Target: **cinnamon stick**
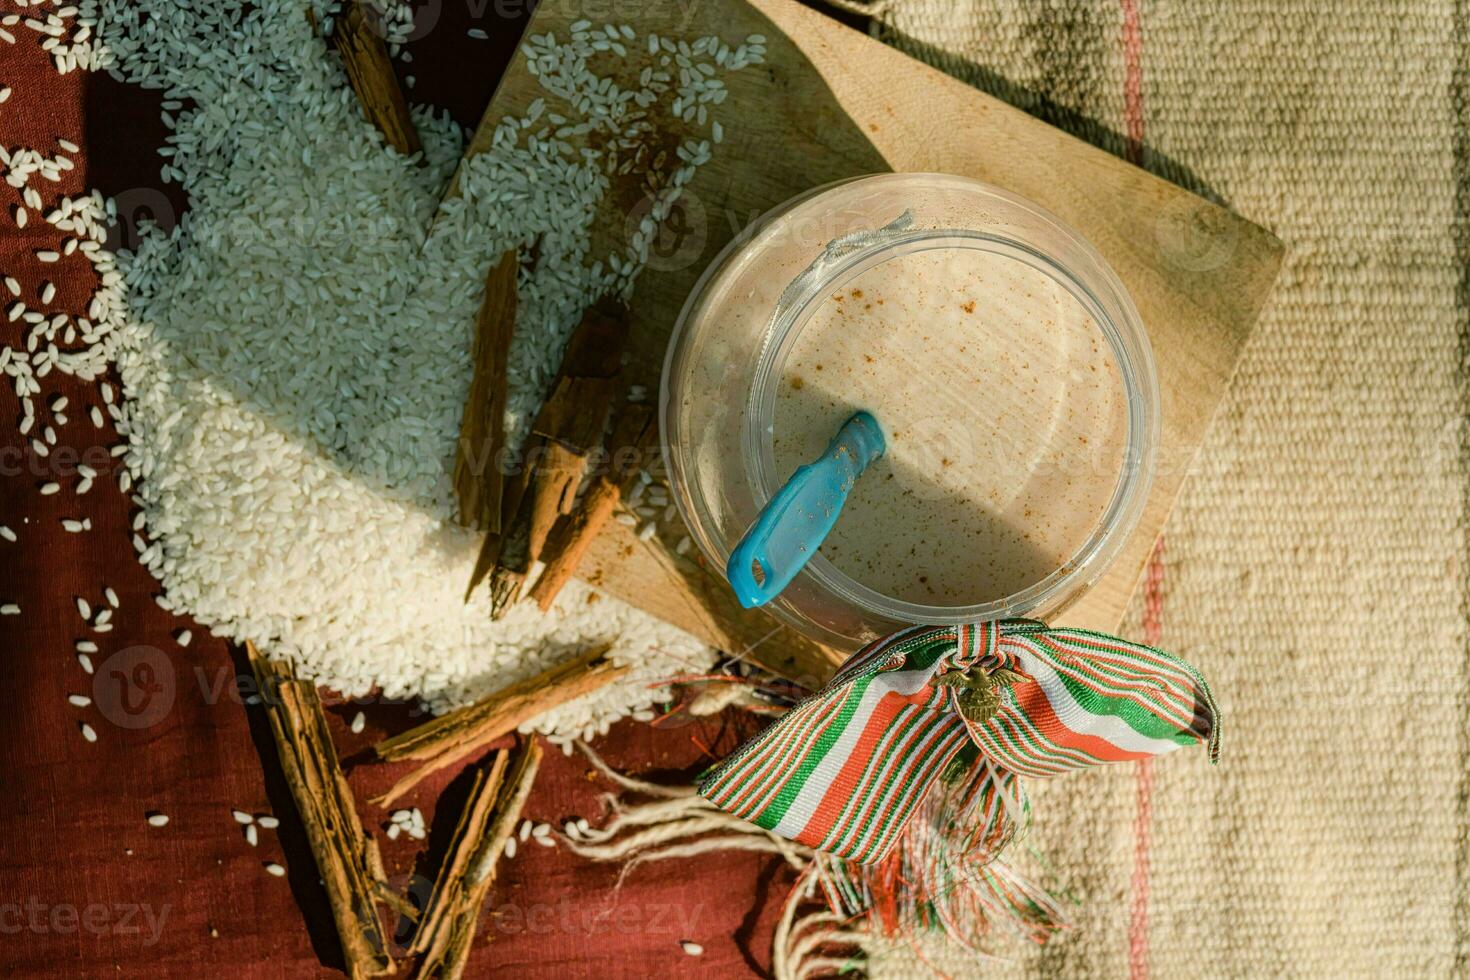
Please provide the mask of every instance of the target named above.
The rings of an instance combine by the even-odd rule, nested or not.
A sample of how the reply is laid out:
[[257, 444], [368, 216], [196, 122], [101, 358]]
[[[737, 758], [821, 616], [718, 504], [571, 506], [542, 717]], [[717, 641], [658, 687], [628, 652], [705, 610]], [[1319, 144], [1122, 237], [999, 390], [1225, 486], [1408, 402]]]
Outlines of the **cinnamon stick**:
[[612, 516], [624, 493], [630, 490], [640, 468], [653, 450], [657, 435], [655, 412], [650, 405], [628, 403], [620, 410], [608, 442], [609, 460], [607, 469], [599, 475], [585, 493], [579, 506], [555, 526], [541, 554], [545, 567], [529, 594], [543, 612], [549, 610], [562, 588], [572, 577], [590, 545]]
[[421, 151], [421, 143], [393, 68], [385, 42], [363, 9], [360, 0], [348, 0], [336, 23], [334, 38], [349, 79], [367, 118], [384, 136], [390, 145], [406, 156]]
[[629, 323], [624, 307], [614, 299], [604, 298], [590, 307], [570, 339], [554, 384], [536, 419], [524, 450], [521, 477], [503, 498], [501, 535], [487, 538], [470, 585], [471, 592], [487, 570], [492, 582], [492, 616], [498, 617], [518, 599], [525, 576], [536, 561], [555, 521], [570, 512], [590, 454], [601, 445], [608, 413], [614, 399]]
[[376, 842], [364, 832], [357, 815], [354, 799], [338, 760], [315, 686], [296, 678], [288, 664], [263, 657], [252, 643], [246, 642], [246, 650], [278, 750], [282, 769], [306, 830], [306, 834], [331, 907], [348, 975], [355, 980], [391, 974], [396, 967], [388, 951], [388, 939], [375, 903], [387, 885]]
[[509, 250], [487, 271], [484, 295], [477, 317], [476, 335], [472, 350], [474, 372], [462, 419], [454, 472], [454, 483], [459, 505], [459, 523], [498, 534], [500, 530], [504, 476], [501, 457], [505, 444], [504, 416], [506, 407], [508, 362], [516, 312], [518, 260], [516, 250]]
[[577, 657], [489, 695], [475, 703], [446, 714], [378, 743], [373, 750], [378, 759], [386, 762], [412, 760], [425, 763], [404, 777], [373, 803], [387, 807], [429, 775], [456, 763], [544, 712], [597, 689], [627, 673], [628, 668], [611, 662], [606, 656], [611, 644], [598, 645]]
[[542, 749], [533, 738], [514, 749], [498, 752], [489, 770], [479, 768], [465, 807], [462, 812], [421, 923], [410, 947], [410, 953], [422, 956], [417, 976], [455, 980], [462, 976], [486, 896], [495, 879], [496, 864], [520, 817], [540, 764]]
[[501, 788], [510, 757], [508, 749], [495, 753], [489, 766], [482, 764], [475, 767], [471, 786], [422, 916], [408, 949], [410, 955], [418, 955], [442, 945], [445, 924], [453, 918], [448, 913], [455, 897], [451, 891], [464, 880], [490, 822], [490, 815]]

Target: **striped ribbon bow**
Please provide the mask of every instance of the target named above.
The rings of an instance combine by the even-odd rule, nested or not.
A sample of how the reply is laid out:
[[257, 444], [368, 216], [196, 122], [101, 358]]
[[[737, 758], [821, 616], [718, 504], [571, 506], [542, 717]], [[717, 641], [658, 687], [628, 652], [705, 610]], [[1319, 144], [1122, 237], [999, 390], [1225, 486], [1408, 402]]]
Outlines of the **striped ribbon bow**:
[[976, 765], [1021, 775], [1046, 776], [1101, 763], [1146, 758], [1199, 742], [1208, 742], [1211, 762], [1217, 760], [1219, 728], [1214, 701], [1201, 675], [1187, 663], [1152, 648], [1087, 630], [1048, 627], [1037, 621], [1010, 620], [958, 626], [908, 628], [871, 644], [854, 654], [822, 690], [806, 699], [704, 776], [698, 792], [717, 806], [774, 833], [850, 861], [869, 864], [884, 860], [932, 785], [969, 744], [967, 777]]

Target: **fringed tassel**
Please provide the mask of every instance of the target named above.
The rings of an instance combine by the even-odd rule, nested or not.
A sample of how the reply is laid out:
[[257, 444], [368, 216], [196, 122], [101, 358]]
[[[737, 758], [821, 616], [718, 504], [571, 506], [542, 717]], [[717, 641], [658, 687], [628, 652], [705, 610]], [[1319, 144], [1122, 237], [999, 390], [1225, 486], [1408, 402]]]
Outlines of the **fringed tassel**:
[[810, 906], [820, 882], [819, 861], [809, 866], [798, 879], [787, 897], [773, 942], [773, 973], [777, 980], [799, 980], [838, 973], [848, 975], [867, 974], [863, 961], [855, 956], [834, 956], [832, 950], [844, 947], [859, 951], [868, 933], [850, 928], [850, 920], [831, 910], [799, 912], [803, 906]]
[[612, 815], [603, 826], [563, 837], [566, 847], [595, 862], [623, 862], [622, 875], [641, 863], [671, 859], [683, 859], [718, 851], [741, 850], [778, 854], [800, 873], [785, 904], [773, 946], [773, 968], [777, 980], [803, 980], [837, 972], [852, 973], [862, 961], [833, 955], [832, 949], [858, 949], [866, 933], [851, 926], [851, 916], [828, 909], [811, 910], [817, 884], [815, 851], [770, 833], [718, 809], [694, 793], [693, 787], [670, 787], [641, 781], [615, 771], [586, 744], [576, 743], [596, 770], [627, 792], [654, 798], [644, 803], [631, 803], [611, 794], [605, 797]]
[[778, 854], [799, 871], [808, 867], [813, 851], [770, 833], [722, 811], [694, 793], [694, 787], [669, 787], [633, 779], [612, 769], [588, 746], [578, 741], [577, 746], [599, 772], [628, 792], [656, 798], [648, 803], [628, 803], [611, 793], [604, 798], [612, 815], [602, 827], [583, 832], [579, 838], [564, 836], [566, 847], [581, 856], [601, 862], [624, 862], [623, 875], [639, 864], [660, 860], [685, 858], [722, 850], [743, 850]]
[[906, 937], [922, 931], [940, 931], [969, 950], [983, 950], [996, 930], [1014, 933], [1040, 943], [1066, 924], [1060, 908], [1044, 889], [998, 858], [1002, 850], [1026, 828], [1031, 809], [1017, 778], [968, 753], [957, 759], [926, 799], [889, 857], [875, 865], [864, 865], [818, 855], [816, 874], [830, 905], [849, 916], [870, 912], [874, 930], [891, 937]]
[[611, 781], [625, 789], [648, 796], [674, 798], [692, 796], [696, 794], [696, 788], [692, 786], [666, 786], [635, 779], [618, 772], [611, 767], [585, 742], [578, 741], [574, 743], [598, 772]]
[[[620, 879], [639, 864], [733, 850], [778, 854], [801, 873], [784, 906], [774, 942], [773, 966], [777, 980], [799, 980], [862, 968], [858, 951], [877, 934], [911, 943], [922, 932], [940, 932], [969, 949], [986, 953], [996, 932], [1012, 933], [1040, 943], [1065, 924], [1060, 909], [1041, 887], [997, 857], [1026, 827], [1031, 810], [1017, 778], [969, 752], [956, 759], [928, 796], [889, 857], [874, 866], [845, 861], [782, 838], [715, 807], [688, 787], [661, 786], [617, 773], [586, 744], [577, 743], [595, 769], [624, 790], [648, 800], [631, 803], [612, 793], [604, 797], [611, 816], [602, 826], [562, 838], [571, 851], [596, 862], [622, 862]], [[844, 947], [855, 951], [852, 956], [833, 955]]]

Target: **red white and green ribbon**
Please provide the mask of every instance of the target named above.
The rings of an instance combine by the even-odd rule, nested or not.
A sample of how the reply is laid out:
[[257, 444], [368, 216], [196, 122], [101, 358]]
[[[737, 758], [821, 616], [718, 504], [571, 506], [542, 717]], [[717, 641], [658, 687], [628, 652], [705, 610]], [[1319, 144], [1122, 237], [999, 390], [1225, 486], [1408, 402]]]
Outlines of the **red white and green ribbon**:
[[[729, 757], [702, 780], [698, 791], [715, 805], [772, 832], [849, 861], [872, 865], [887, 856], [933, 785], [967, 745], [979, 750], [974, 765], [965, 765], [966, 781], [976, 766], [1011, 774], [1045, 776], [1102, 763], [1142, 759], [1200, 742], [1208, 743], [1211, 761], [1217, 758], [1219, 726], [1213, 699], [1202, 677], [1189, 664], [1155, 649], [1091, 631], [1046, 626], [1036, 621], [1013, 620], [948, 627], [912, 627], [875, 642], [854, 654], [831, 681]], [[1000, 703], [991, 716], [977, 723], [960, 713], [960, 688], [935, 681], [952, 671], [994, 673], [1001, 669], [1019, 677], [996, 690]]]

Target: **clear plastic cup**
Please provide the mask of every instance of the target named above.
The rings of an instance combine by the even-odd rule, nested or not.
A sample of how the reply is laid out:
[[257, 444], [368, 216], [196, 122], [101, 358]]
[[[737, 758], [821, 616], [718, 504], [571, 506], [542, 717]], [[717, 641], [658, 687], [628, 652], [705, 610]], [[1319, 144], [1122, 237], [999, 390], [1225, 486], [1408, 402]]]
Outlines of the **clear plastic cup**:
[[[1118, 387], [1115, 452], [1081, 477], [1096, 500], [1096, 513], [1072, 506], [1064, 515], [1069, 536], [1050, 542], [1057, 559], [998, 595], [978, 594], [936, 601], [918, 599], [892, 582], [877, 589], [819, 552], [779, 597], [764, 608], [819, 642], [847, 651], [911, 623], [944, 624], [1056, 613], [1083, 593], [1105, 571], [1138, 521], [1151, 483], [1160, 429], [1159, 399], [1151, 352], [1140, 318], [1120, 281], [1093, 247], [1058, 219], [1030, 202], [978, 181], [942, 174], [883, 174], [820, 187], [771, 210], [727, 246], [703, 274], [686, 302], [668, 347], [660, 396], [662, 446], [673, 496], [694, 540], [708, 561], [722, 572], [732, 550], [791, 470], [791, 462], [778, 463], [775, 431], [782, 398], [793, 364], [821, 329], [831, 329], [830, 302], [853, 284], [927, 258], [974, 257], [1046, 284], [1096, 333]], [[993, 475], [980, 466], [965, 471], [964, 482], [984, 491], [987, 478], [1012, 484], [1044, 463], [1044, 445], [1033, 456], [1014, 452], [1017, 433], [1045, 432], [1051, 417], [990, 425], [980, 413], [955, 420], [966, 436], [998, 462]], [[1048, 387], [1038, 409], [1056, 413], [1079, 374], [1078, 364], [1049, 363], [1038, 373]], [[902, 324], [875, 354], [899, 364], [917, 340]], [[897, 527], [906, 515], [885, 510], [885, 527]], [[1007, 379], [999, 374], [990, 389], [1001, 395]], [[1033, 505], [1044, 510], [1050, 497], [1041, 491]], [[1002, 301], [981, 292], [980, 304]], [[1015, 314], [1014, 305], [989, 312]], [[888, 533], [876, 525], [855, 530]]]

